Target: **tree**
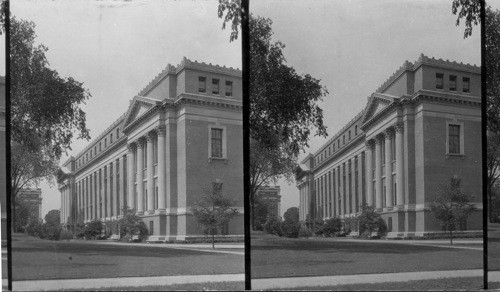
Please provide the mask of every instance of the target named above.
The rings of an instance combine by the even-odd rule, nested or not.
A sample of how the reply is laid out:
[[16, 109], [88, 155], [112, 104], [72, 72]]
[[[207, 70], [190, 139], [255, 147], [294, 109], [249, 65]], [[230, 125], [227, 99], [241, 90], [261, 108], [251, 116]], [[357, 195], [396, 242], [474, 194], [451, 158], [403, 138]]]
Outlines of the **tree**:
[[136, 214], [135, 210], [129, 208], [126, 205], [123, 209], [123, 217], [118, 220], [118, 224], [120, 232], [120, 238], [123, 238], [123, 240], [132, 240], [134, 236], [139, 236], [139, 239], [142, 240], [148, 235], [148, 231], [146, 226], [141, 217]]
[[10, 17], [10, 80], [11, 146], [13, 153], [11, 160], [13, 168], [11, 201], [13, 201], [20, 187], [24, 185], [36, 184], [43, 178], [47, 178], [50, 182], [54, 177], [55, 166], [64, 151], [71, 149], [70, 144], [74, 135], [78, 134], [77, 139], [90, 139], [89, 132], [86, 126], [86, 115], [80, 107], [90, 96], [89, 91], [83, 88], [83, 84], [70, 77], [63, 78], [54, 70], [50, 69], [45, 54], [48, 50], [43, 44], [35, 45], [35, 23]]
[[322, 232], [326, 237], [331, 236], [341, 231], [342, 227], [342, 221], [338, 218], [329, 218], [331, 219], [327, 219], [322, 227]]
[[487, 126], [488, 130], [495, 133], [500, 133], [500, 53], [500, 11], [494, 11], [489, 7], [487, 7], [485, 13], [485, 36], [484, 40], [485, 52], [485, 64], [483, 64], [486, 68], [486, 98], [487, 104], [486, 108]]
[[284, 221], [286, 222], [299, 223], [299, 211], [297, 207], [292, 207], [288, 209], [287, 210], [284, 214]]
[[85, 224], [84, 234], [87, 239], [96, 239], [102, 232], [103, 226], [102, 222], [98, 219], [96, 219]]
[[452, 13], [456, 16], [458, 12], [456, 23], [456, 27], [460, 25], [460, 19], [465, 18], [465, 24], [466, 28], [464, 32], [464, 38], [466, 38], [472, 34], [473, 25], [477, 25], [480, 21], [481, 0], [453, 0], [452, 5]]
[[477, 208], [471, 203], [471, 196], [467, 195], [461, 191], [460, 185], [460, 181], [453, 178], [449, 184], [441, 187], [434, 201], [431, 202], [429, 207], [434, 216], [445, 231], [449, 231], [450, 237], [450, 244], [453, 244], [452, 238], [453, 236], [453, 231], [458, 226], [464, 222], [467, 218]]
[[16, 232], [20, 232], [24, 231], [25, 227], [29, 222], [30, 218], [30, 210], [28, 204], [22, 200], [16, 198], [14, 211], [14, 215], [12, 218], [14, 222], [14, 231]]
[[361, 205], [361, 214], [357, 218], [357, 222], [360, 236], [361, 235], [366, 232], [368, 233], [368, 237], [370, 237], [374, 231], [380, 231], [380, 233], [383, 233], [385, 224], [379, 213], [375, 212], [374, 208], [365, 203]]
[[59, 226], [60, 224], [60, 211], [55, 209], [50, 211], [45, 215], [44, 220], [45, 218], [45, 223], [49, 225]]
[[242, 16], [241, 1], [239, 0], [219, 0], [218, 13], [218, 18], [224, 18], [222, 29], [226, 29], [226, 23], [231, 23], [231, 28], [230, 43], [238, 38], [239, 28], [241, 21]]
[[249, 169], [250, 177], [250, 202], [252, 225], [253, 229], [255, 230], [256, 195], [259, 188], [272, 183], [276, 183], [279, 178], [284, 176], [288, 180], [292, 180], [292, 172], [296, 165], [296, 156], [290, 154], [284, 150], [278, 147], [272, 148], [265, 148], [257, 140], [250, 138], [250, 165]]
[[[315, 104], [329, 93], [317, 80], [307, 74], [302, 76], [296, 73], [295, 69], [286, 65], [286, 61], [283, 55], [284, 44], [279, 41], [272, 42], [273, 33], [271, 27], [272, 23], [270, 19], [250, 15], [249, 22], [250, 50], [250, 107], [249, 111], [250, 143], [250, 197], [251, 213], [254, 213], [255, 206], [254, 197], [259, 187], [276, 181], [283, 176], [288, 180], [293, 180], [293, 172], [296, 167], [296, 160], [299, 152], [308, 146], [308, 142], [312, 129], [316, 128], [315, 135], [326, 136], [326, 129], [323, 123], [323, 114], [321, 108]], [[254, 222], [252, 214], [252, 227], [255, 228]]]
[[191, 207], [191, 211], [199, 224], [203, 226], [212, 236], [212, 247], [215, 248], [214, 244], [215, 240], [215, 232], [229, 222], [238, 212], [237, 208], [232, 208], [232, 202], [222, 191], [222, 183], [214, 182], [210, 187], [202, 189], [202, 194], [199, 201], [195, 205]]
[[254, 214], [255, 218], [254, 223], [255, 221], [255, 229], [258, 230], [262, 230], [263, 226], [266, 222], [268, 218], [269, 213], [269, 209], [268, 204], [263, 200], [258, 199], [260, 198], [255, 198], [255, 209]]
[[487, 161], [486, 161], [488, 173], [487, 183], [488, 205], [488, 217], [491, 223], [493, 220], [493, 210], [497, 205], [493, 203], [493, 197], [494, 193], [493, 189], [498, 180], [500, 176], [500, 134], [491, 132], [488, 132], [487, 135]]

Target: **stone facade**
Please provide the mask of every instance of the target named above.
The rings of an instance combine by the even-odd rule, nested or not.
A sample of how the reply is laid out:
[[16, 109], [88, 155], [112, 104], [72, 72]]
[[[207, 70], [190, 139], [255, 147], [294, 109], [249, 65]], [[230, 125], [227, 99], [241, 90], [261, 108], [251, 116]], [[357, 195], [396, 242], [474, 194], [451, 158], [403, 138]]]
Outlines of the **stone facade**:
[[203, 189], [214, 182], [222, 182], [224, 193], [229, 194], [239, 212], [238, 216], [232, 220], [222, 234], [243, 236], [243, 164], [242, 91], [241, 70], [202, 63], [184, 58], [178, 66], [169, 65], [131, 100], [128, 111], [79, 154], [65, 163], [64, 167], [69, 176], [61, 186], [62, 214], [78, 221], [87, 222], [94, 219], [111, 220], [120, 218], [123, 205], [135, 210], [142, 218], [149, 230], [151, 241], [184, 240], [189, 237], [203, 236], [203, 231], [189, 210], [197, 201]]
[[390, 237], [421, 236], [442, 230], [429, 210], [429, 202], [433, 201], [441, 186], [449, 183], [451, 179], [459, 179], [464, 192], [474, 196], [474, 202], [478, 210], [467, 219], [466, 230], [473, 232], [482, 230], [482, 176], [481, 133], [481, 67], [422, 56], [413, 63], [407, 61], [392, 76], [369, 97], [366, 107], [315, 153], [311, 154], [302, 161], [304, 170], [297, 180], [300, 193], [300, 219], [316, 218], [323, 219], [334, 217], [346, 218], [358, 215], [363, 202], [373, 206], [387, 223]]
[[40, 188], [34, 189], [25, 188], [18, 191], [17, 199], [21, 200], [22, 201], [28, 206], [30, 214], [30, 218], [44, 219], [42, 217], [42, 191]]
[[268, 217], [281, 218], [281, 198], [280, 191], [281, 191], [279, 186], [270, 187], [269, 185], [264, 187], [260, 187], [257, 191], [256, 196], [260, 202], [262, 202], [267, 205], [268, 209]]

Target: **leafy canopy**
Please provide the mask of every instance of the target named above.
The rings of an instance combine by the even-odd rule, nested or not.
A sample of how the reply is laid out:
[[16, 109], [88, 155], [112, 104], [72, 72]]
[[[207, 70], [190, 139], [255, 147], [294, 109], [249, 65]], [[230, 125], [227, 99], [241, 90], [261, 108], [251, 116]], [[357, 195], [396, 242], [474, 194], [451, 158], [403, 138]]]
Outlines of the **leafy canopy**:
[[458, 15], [456, 21], [456, 26], [460, 26], [460, 21], [463, 17], [465, 20], [465, 24], [464, 39], [472, 35], [473, 25], [477, 25], [481, 21], [480, 16], [481, 0], [453, 0], [452, 5], [452, 12], [454, 15]]
[[35, 23], [11, 17], [10, 26], [10, 45], [11, 103], [11, 136], [12, 140], [36, 151], [40, 149], [38, 146], [40, 142], [51, 150], [58, 159], [65, 150], [71, 149], [70, 143], [76, 131], [79, 139], [90, 139], [89, 132], [86, 126], [86, 115], [79, 106], [90, 97], [90, 93], [81, 86], [84, 85], [71, 77], [63, 78], [54, 70], [50, 69], [45, 54], [48, 49], [43, 44], [35, 45]]
[[495, 11], [488, 7], [486, 8], [485, 23], [485, 37], [484, 41], [485, 49], [485, 64], [483, 64], [486, 68], [487, 75], [486, 76], [486, 92], [487, 106], [486, 110], [487, 118], [487, 127], [489, 131], [500, 133], [500, 11]]
[[60, 225], [60, 211], [55, 209], [50, 211], [45, 215], [44, 220], [45, 218], [45, 223], [49, 225], [58, 226]]
[[242, 14], [241, 7], [241, 0], [219, 0], [218, 13], [218, 17], [224, 19], [223, 22], [222, 29], [226, 29], [226, 23], [230, 23], [231, 27], [230, 42], [237, 40], [239, 31], [239, 27], [241, 23], [241, 18]]

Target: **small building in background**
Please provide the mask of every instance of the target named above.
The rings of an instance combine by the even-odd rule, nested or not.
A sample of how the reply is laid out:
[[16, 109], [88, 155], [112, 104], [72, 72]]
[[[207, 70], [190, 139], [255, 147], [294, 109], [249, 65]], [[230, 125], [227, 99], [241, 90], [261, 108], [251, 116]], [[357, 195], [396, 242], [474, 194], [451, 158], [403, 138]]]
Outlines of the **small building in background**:
[[43, 219], [42, 216], [42, 198], [41, 196], [42, 192], [40, 188], [33, 189], [25, 188], [20, 190], [17, 196], [17, 198], [23, 202], [28, 206], [30, 214], [30, 218], [34, 218]]
[[275, 217], [279, 219], [281, 218], [281, 202], [280, 187], [278, 186], [270, 187], [272, 186], [266, 186], [264, 187], [260, 187], [257, 191], [257, 195], [256, 195], [260, 202], [265, 203], [268, 207], [268, 217]]

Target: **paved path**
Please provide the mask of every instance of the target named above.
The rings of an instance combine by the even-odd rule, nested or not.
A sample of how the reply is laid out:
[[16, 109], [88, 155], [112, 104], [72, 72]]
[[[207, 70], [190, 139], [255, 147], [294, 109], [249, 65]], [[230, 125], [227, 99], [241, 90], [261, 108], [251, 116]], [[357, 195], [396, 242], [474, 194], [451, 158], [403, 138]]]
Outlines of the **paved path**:
[[396, 282], [404, 282], [418, 280], [427, 280], [447, 278], [468, 277], [483, 277], [483, 269], [472, 269], [470, 270], [431, 271], [419, 272], [391, 273], [373, 274], [362, 274], [354, 275], [332, 276], [300, 277], [269, 278], [255, 279], [252, 280], [252, 290], [272, 289], [283, 288], [292, 288], [309, 287], [328, 286], [373, 283]]
[[202, 283], [211, 282], [240, 282], [245, 281], [244, 274], [221, 274], [217, 275], [168, 276], [150, 277], [134, 277], [112, 278], [82, 279], [47, 280], [17, 281], [12, 282], [13, 291], [52, 291], [57, 290], [80, 289], [118, 288], [123, 287], [134, 287], [153, 286], [158, 285], [165, 286], [177, 284]]

